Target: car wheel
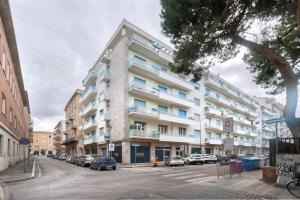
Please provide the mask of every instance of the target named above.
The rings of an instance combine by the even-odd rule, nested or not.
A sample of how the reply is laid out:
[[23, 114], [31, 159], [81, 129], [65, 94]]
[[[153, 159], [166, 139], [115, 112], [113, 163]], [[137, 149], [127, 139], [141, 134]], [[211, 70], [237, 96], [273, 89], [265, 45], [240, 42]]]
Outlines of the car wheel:
[[93, 165], [90, 165], [90, 169], [93, 169], [92, 166]]
[[189, 159], [187, 162], [188, 165], [190, 165]]
[[113, 170], [116, 170], [116, 167], [113, 167]]

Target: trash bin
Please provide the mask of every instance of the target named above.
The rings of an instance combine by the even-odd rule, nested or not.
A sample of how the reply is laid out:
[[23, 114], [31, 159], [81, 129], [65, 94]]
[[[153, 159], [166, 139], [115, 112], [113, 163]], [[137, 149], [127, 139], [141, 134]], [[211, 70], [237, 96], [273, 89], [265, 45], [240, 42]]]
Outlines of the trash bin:
[[252, 157], [253, 158], [244, 158], [242, 159], [243, 163], [243, 168], [245, 171], [256, 170], [260, 168], [260, 159]]

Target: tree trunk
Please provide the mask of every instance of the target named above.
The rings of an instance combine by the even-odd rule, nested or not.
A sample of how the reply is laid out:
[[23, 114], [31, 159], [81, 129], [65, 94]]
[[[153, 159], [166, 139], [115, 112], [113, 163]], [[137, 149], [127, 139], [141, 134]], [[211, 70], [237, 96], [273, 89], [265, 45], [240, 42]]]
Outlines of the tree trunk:
[[244, 39], [237, 34], [232, 37], [233, 41], [234, 40], [239, 44], [246, 47], [253, 52], [261, 56], [266, 59], [273, 64], [280, 73], [284, 81], [286, 89], [286, 102], [283, 113], [284, 118], [286, 119], [286, 123], [291, 132], [294, 137], [300, 137], [300, 118], [295, 118], [295, 114], [297, 106], [298, 94], [298, 80], [289, 63], [280, 55], [273, 51], [268, 48], [251, 41]]

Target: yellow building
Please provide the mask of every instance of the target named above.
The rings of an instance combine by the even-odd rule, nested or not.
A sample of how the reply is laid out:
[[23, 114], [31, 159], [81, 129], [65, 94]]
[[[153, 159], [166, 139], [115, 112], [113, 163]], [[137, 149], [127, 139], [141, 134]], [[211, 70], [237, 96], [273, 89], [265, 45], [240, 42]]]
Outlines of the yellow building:
[[31, 145], [32, 149], [32, 153], [36, 153], [37, 152], [41, 155], [45, 155], [51, 152], [52, 154], [53, 150], [53, 133], [51, 132], [36, 131], [32, 133], [32, 143]]

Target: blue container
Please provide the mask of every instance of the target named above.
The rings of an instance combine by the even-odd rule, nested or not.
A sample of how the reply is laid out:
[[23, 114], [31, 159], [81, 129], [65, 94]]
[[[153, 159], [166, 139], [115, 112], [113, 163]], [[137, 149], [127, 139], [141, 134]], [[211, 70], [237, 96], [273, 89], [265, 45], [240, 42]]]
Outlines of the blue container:
[[245, 171], [256, 170], [260, 168], [260, 159], [256, 158], [244, 158], [242, 159], [243, 163], [243, 168]]

